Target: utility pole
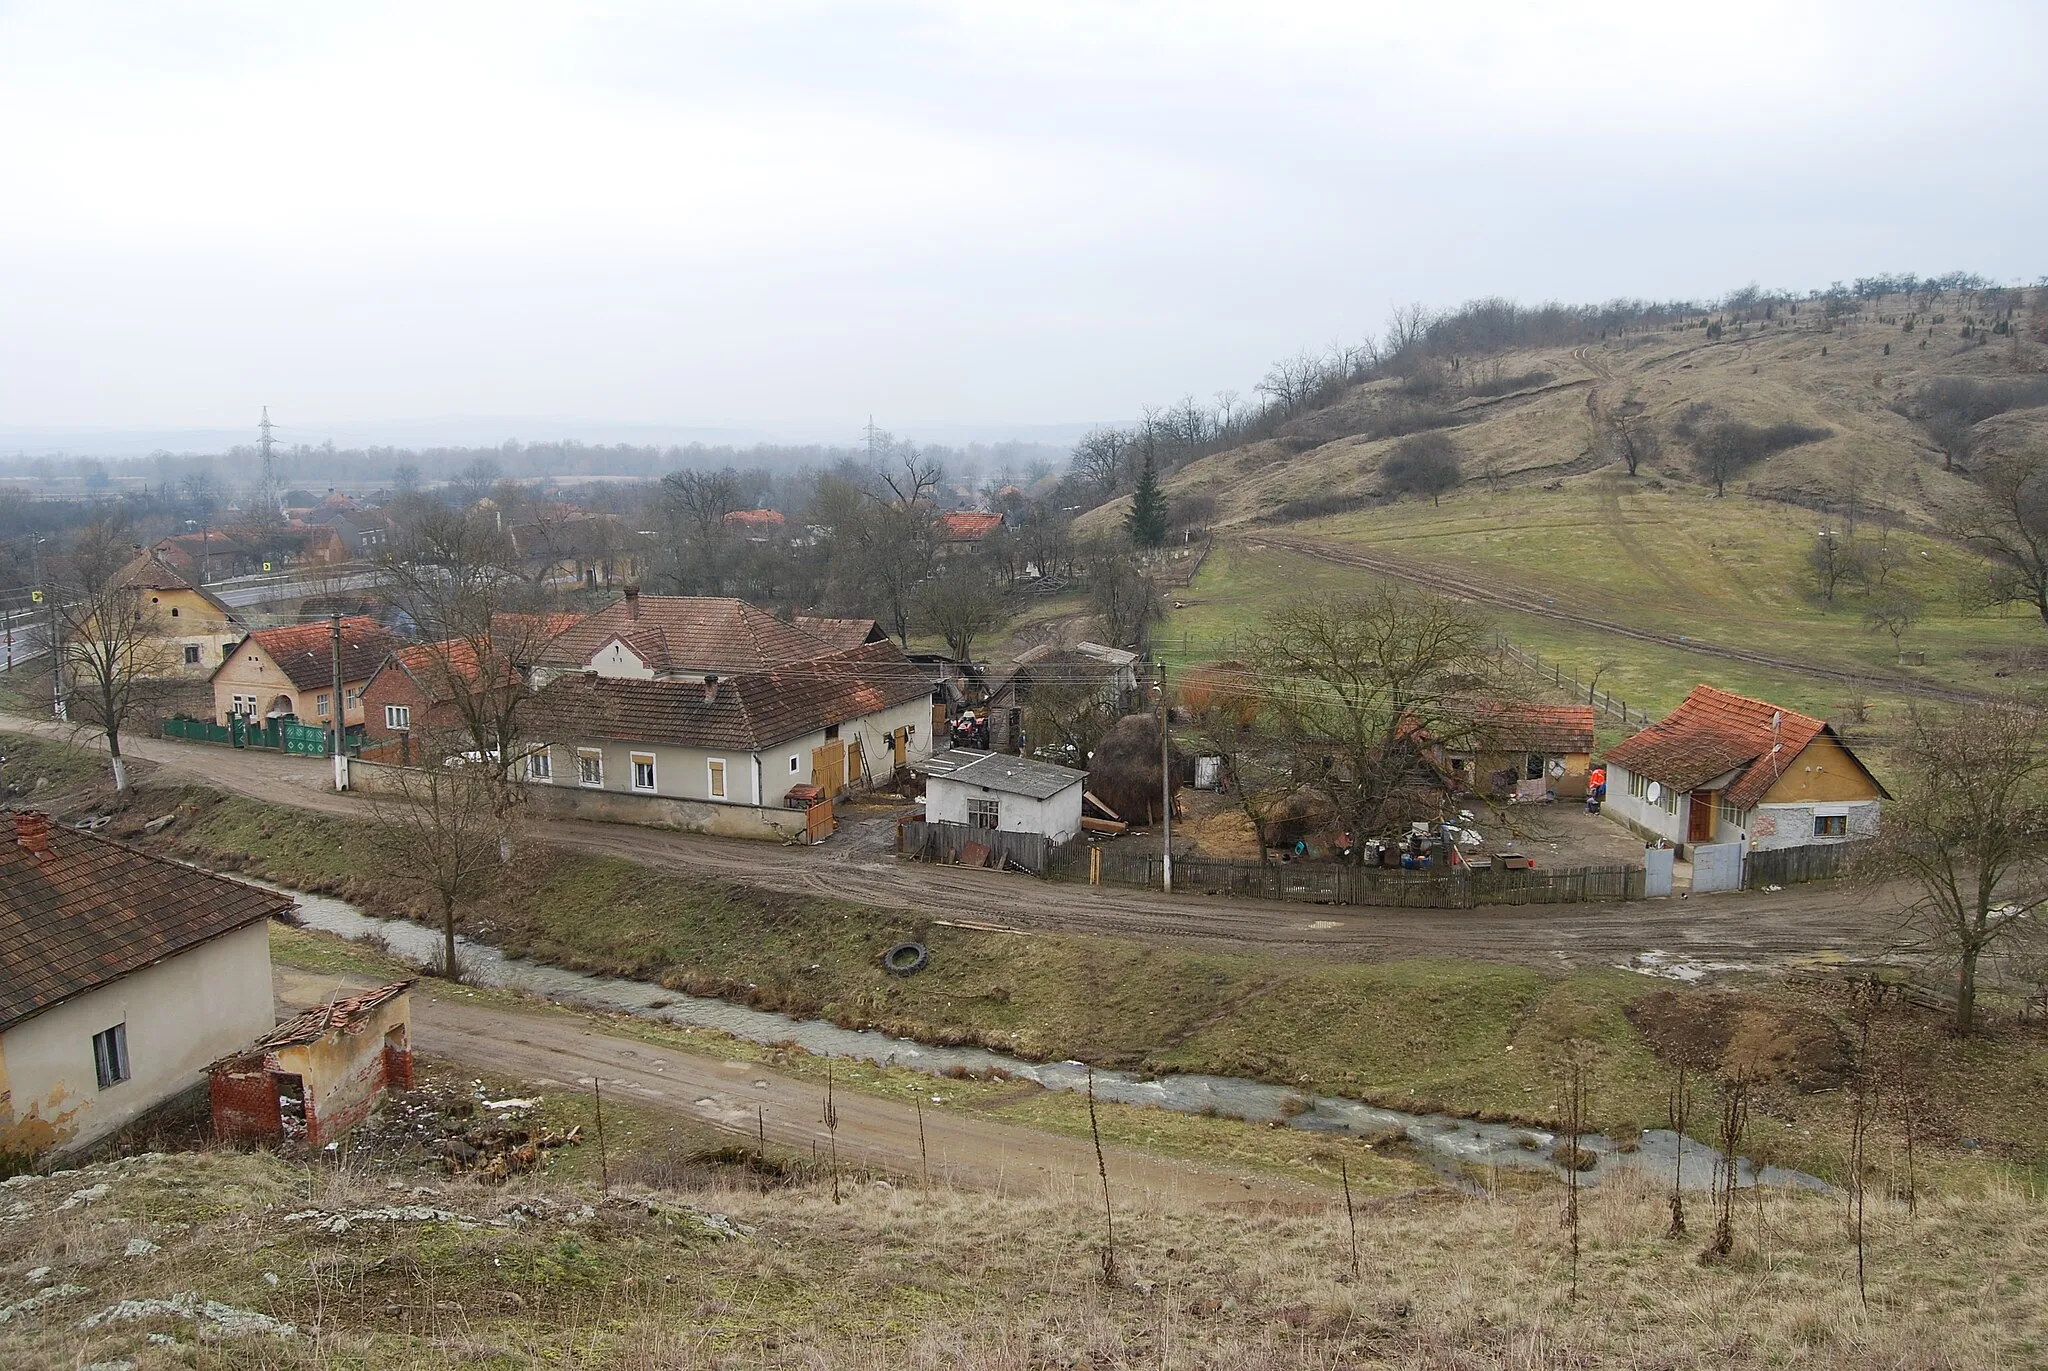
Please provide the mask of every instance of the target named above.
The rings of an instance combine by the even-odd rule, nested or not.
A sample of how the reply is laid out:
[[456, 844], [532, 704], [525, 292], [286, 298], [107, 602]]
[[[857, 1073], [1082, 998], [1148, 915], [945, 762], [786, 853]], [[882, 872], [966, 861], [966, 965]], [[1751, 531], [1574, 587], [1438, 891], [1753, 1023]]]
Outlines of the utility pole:
[[332, 704], [333, 712], [332, 753], [335, 789], [340, 792], [347, 788], [347, 760], [344, 749], [346, 724], [345, 720], [344, 685], [341, 658], [342, 641], [341, 614], [337, 608], [331, 615], [331, 629], [333, 692]]
[[1166, 686], [1166, 669], [1162, 653], [1158, 660], [1158, 687], [1160, 702], [1159, 722], [1161, 742], [1162, 784], [1163, 887], [1164, 893], [1171, 895], [1173, 887], [1173, 869], [1171, 847], [1171, 810], [1173, 789], [1170, 766], [1169, 711]]
[[274, 441], [272, 435], [273, 423], [268, 419], [267, 405], [262, 407], [262, 416], [259, 424], [262, 483], [261, 492], [265, 501], [273, 506], [266, 510], [266, 517], [280, 512], [275, 506], [276, 492], [273, 451]]
[[49, 621], [47, 637], [53, 685], [53, 718], [62, 721], [67, 719], [63, 688], [62, 657], [57, 607], [57, 590], [49, 559], [42, 550], [47, 538], [37, 537], [34, 541], [36, 560], [35, 574], [37, 583], [41, 586], [40, 594], [48, 609]]

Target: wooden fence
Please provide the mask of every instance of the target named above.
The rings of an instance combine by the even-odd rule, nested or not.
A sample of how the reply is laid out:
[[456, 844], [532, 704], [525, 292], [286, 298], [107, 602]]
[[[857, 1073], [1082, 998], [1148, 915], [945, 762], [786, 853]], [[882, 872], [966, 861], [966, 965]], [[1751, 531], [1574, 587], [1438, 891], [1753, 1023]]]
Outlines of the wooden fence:
[[1646, 727], [1655, 721], [1648, 713], [1630, 707], [1628, 702], [1564, 672], [1559, 664], [1545, 662], [1539, 655], [1513, 645], [1502, 636], [1496, 639], [1497, 652], [1503, 665], [1512, 663], [1538, 679], [1546, 681], [1555, 689], [1568, 691], [1609, 718], [1617, 719], [1623, 727]]
[[[1259, 863], [1176, 857], [1174, 864], [1175, 892], [1342, 905], [1440, 908], [1642, 900], [1645, 896], [1643, 867], [1623, 865], [1549, 870], [1510, 870], [1498, 867], [1462, 872], [1421, 872], [1316, 862]], [[1161, 855], [1108, 847], [1101, 849], [1100, 880], [1106, 884], [1159, 888], [1162, 884]], [[1090, 868], [1084, 844], [1056, 859], [1053, 874], [1087, 880]]]
[[1753, 851], [1746, 854], [1742, 887], [1751, 890], [1835, 878], [1846, 874], [1851, 865], [1869, 849], [1865, 842], [1845, 842]]
[[1043, 835], [980, 829], [942, 821], [904, 821], [898, 825], [898, 854], [919, 860], [945, 864], [959, 864], [971, 846], [978, 845], [985, 855], [983, 863], [1001, 869], [1007, 862], [1033, 875], [1047, 875], [1054, 863], [1055, 845]]

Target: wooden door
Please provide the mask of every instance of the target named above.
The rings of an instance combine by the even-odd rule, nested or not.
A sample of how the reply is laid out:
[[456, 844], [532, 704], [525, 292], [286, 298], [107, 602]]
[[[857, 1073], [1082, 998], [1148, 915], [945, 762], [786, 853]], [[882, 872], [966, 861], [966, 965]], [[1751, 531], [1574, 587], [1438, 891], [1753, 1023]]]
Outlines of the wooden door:
[[846, 766], [847, 781], [850, 787], [857, 787], [862, 784], [864, 777], [864, 753], [860, 740], [856, 739], [848, 743]]
[[1705, 843], [1712, 839], [1716, 793], [1711, 791], [1696, 791], [1691, 793], [1688, 830], [1688, 842]]
[[817, 786], [828, 796], [836, 796], [845, 786], [845, 745], [843, 741], [835, 740], [813, 750], [813, 766], [811, 783]]
[[907, 756], [907, 730], [900, 729], [890, 734], [894, 752], [894, 764], [898, 769], [905, 765]]

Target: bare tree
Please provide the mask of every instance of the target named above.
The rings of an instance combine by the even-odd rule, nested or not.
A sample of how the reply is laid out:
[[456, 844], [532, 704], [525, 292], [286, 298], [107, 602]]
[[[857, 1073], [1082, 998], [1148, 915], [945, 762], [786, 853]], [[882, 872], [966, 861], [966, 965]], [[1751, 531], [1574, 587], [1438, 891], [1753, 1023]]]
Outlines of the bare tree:
[[461, 909], [488, 894], [502, 868], [500, 851], [511, 842], [511, 816], [502, 811], [488, 768], [473, 766], [393, 768], [388, 774], [390, 789], [370, 793], [377, 845], [389, 871], [433, 899], [443, 932], [442, 972], [452, 980], [462, 979], [455, 938]]
[[1100, 501], [1114, 494], [1129, 478], [1134, 468], [1133, 457], [1135, 442], [1130, 432], [1114, 427], [1101, 427], [1085, 433], [1074, 448], [1070, 470], [1095, 500]]
[[146, 555], [130, 541], [125, 524], [102, 519], [81, 530], [71, 549], [53, 593], [62, 648], [61, 667], [70, 679], [68, 715], [74, 724], [95, 728], [105, 738], [117, 792], [130, 790], [121, 737], [131, 721], [147, 714], [164, 696], [177, 666], [178, 649], [166, 620], [130, 573]]
[[1282, 605], [1253, 642], [1254, 663], [1265, 681], [1274, 720], [1296, 756], [1296, 779], [1324, 795], [1349, 832], [1363, 837], [1408, 812], [1396, 799], [1425, 782], [1424, 735], [1454, 747], [1474, 733], [1473, 700], [1487, 691], [1495, 671], [1487, 625], [1460, 602], [1380, 585], [1360, 592], [1304, 596]]
[[1012, 612], [1011, 599], [983, 564], [971, 559], [948, 560], [939, 573], [917, 590], [918, 619], [926, 628], [941, 635], [956, 661], [972, 661], [971, 651], [977, 639], [1008, 622]]
[[723, 593], [730, 548], [724, 516], [740, 508], [741, 492], [737, 474], [729, 469], [716, 472], [690, 470], [671, 472], [661, 482], [660, 509], [664, 525], [665, 580], [684, 593]]
[[1143, 563], [1121, 542], [1109, 539], [1095, 544], [1086, 555], [1090, 605], [1108, 644], [1120, 647], [1140, 642], [1150, 624], [1162, 615], [1158, 585]]
[[1956, 967], [1955, 1031], [1966, 1036], [1975, 1031], [1980, 961], [1998, 945], [2034, 938], [2041, 910], [2048, 906], [2048, 718], [2033, 704], [2011, 700], [1963, 707], [1943, 715], [1915, 705], [1895, 755], [1903, 780], [1900, 797], [1887, 811], [1872, 870], [1906, 878], [1918, 891], [1908, 907], [1909, 925], [1921, 947], [1942, 954]]
[[1264, 695], [1251, 672], [1238, 664], [1221, 664], [1204, 669], [1202, 675], [1181, 684], [1181, 706], [1192, 718], [1192, 736], [1203, 750], [1219, 758], [1224, 781], [1254, 831], [1262, 865], [1267, 861], [1268, 836], [1283, 811], [1293, 786], [1284, 742], [1268, 719]]
[[1398, 443], [1382, 465], [1381, 476], [1384, 487], [1394, 493], [1416, 493], [1429, 495], [1433, 505], [1440, 502], [1440, 495], [1457, 487], [1463, 481], [1459, 448], [1447, 435], [1439, 432], [1425, 432], [1409, 437]]
[[1920, 598], [1905, 587], [1893, 585], [1876, 590], [1870, 594], [1864, 617], [1866, 629], [1885, 632], [1893, 638], [1895, 658], [1902, 655], [1902, 638], [1920, 619], [1924, 606]]
[[1991, 567], [1979, 597], [1990, 604], [2027, 604], [2048, 626], [2048, 447], [2039, 446], [1994, 462], [1984, 471], [1978, 494], [1952, 523], [1952, 530], [1989, 561]]
[[1614, 447], [1623, 460], [1628, 476], [1635, 477], [1643, 465], [1656, 461], [1661, 454], [1662, 446], [1655, 427], [1645, 415], [1643, 403], [1632, 395], [1615, 409], [1610, 419]]
[[1809, 549], [1808, 562], [1816, 592], [1824, 605], [1831, 605], [1840, 584], [1850, 573], [1854, 558], [1854, 550], [1851, 542], [1832, 530], [1824, 529], [1818, 533], [1816, 541]]

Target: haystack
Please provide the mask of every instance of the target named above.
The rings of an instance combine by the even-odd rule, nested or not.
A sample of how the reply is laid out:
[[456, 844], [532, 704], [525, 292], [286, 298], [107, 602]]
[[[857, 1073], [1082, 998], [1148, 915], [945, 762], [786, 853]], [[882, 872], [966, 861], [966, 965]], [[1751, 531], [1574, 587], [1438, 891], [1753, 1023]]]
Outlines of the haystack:
[[[1118, 721], [1101, 740], [1090, 757], [1088, 790], [1134, 828], [1159, 822], [1163, 807], [1159, 727], [1157, 719], [1148, 715], [1130, 715]], [[1186, 786], [1192, 782], [1192, 760], [1174, 749], [1172, 761], [1176, 786]]]

